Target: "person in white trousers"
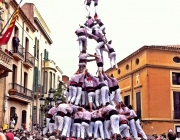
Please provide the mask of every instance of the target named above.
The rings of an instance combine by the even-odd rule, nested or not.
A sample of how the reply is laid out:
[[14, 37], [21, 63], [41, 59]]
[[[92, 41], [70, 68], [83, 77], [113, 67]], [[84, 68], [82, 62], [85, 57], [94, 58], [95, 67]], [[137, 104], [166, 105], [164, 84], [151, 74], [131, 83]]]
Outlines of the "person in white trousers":
[[142, 129], [141, 125], [140, 127], [140, 122], [137, 116], [137, 115], [134, 110], [133, 110], [131, 105], [128, 106], [128, 107], [130, 110], [130, 115], [133, 119], [134, 117], [136, 129], [138, 134], [142, 135], [143, 139], [146, 139], [147, 140], [147, 137]]
[[120, 115], [119, 113], [119, 117], [120, 127], [119, 126], [120, 133], [123, 139], [127, 139], [126, 138], [130, 139], [130, 135], [129, 130], [128, 121], [125, 115]]
[[53, 128], [54, 123], [52, 119], [52, 118], [57, 111], [58, 104], [56, 104], [54, 108], [53, 106], [48, 112], [46, 119], [46, 126], [43, 130], [43, 135], [45, 135], [49, 129], [49, 133], [52, 133], [54, 128], [54, 126]]
[[[87, 17], [90, 16], [90, 7], [92, 0], [85, 0], [84, 3], [85, 4], [87, 5], [85, 7], [87, 11], [88, 12]], [[97, 12], [98, 4], [98, 0], [93, 0], [94, 2], [95, 13], [94, 18], [97, 19], [98, 17]]]
[[119, 125], [119, 117], [115, 107], [108, 102], [107, 101], [106, 105], [102, 110], [102, 115], [104, 113], [108, 113], [110, 116], [111, 130], [112, 128], [113, 138], [115, 138], [116, 140], [117, 136], [119, 137], [120, 136]]
[[73, 137], [75, 138], [76, 136], [78, 140], [79, 138], [80, 140], [81, 132], [81, 124], [83, 116], [83, 112], [82, 114], [83, 109], [82, 108], [78, 108], [77, 112], [75, 113], [74, 113], [73, 117], [74, 121], [72, 131], [73, 129], [72, 136]]
[[101, 113], [101, 109], [100, 109], [96, 111], [96, 119], [94, 125], [94, 138], [97, 139], [98, 137], [98, 130], [99, 128], [100, 135], [102, 140], [104, 140], [104, 135], [103, 126], [104, 118], [103, 118]]

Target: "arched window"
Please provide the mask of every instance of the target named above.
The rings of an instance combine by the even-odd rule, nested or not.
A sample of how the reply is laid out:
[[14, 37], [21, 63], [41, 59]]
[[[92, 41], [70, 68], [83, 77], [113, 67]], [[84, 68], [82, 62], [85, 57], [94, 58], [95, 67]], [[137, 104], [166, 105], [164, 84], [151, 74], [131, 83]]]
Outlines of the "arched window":
[[137, 57], [136, 61], [136, 65], [140, 64], [139, 63], [139, 59]]
[[16, 108], [15, 107], [11, 107], [10, 110], [10, 120], [13, 116], [14, 117], [16, 110]]
[[129, 69], [129, 65], [127, 63], [126, 68], [127, 71]]
[[118, 70], [118, 74], [120, 74], [121, 70], [119, 68]]
[[22, 112], [22, 124], [26, 124], [26, 111], [24, 109]]

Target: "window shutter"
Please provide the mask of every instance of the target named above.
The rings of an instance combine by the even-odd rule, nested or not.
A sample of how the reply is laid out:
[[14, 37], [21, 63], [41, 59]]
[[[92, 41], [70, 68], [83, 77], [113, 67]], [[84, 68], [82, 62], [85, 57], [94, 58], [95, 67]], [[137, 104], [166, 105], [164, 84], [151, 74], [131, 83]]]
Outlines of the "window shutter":
[[37, 92], [38, 84], [38, 70], [35, 66], [34, 71], [34, 92]]
[[139, 91], [137, 94], [136, 92], [136, 110], [138, 118], [141, 118], [141, 95]]
[[26, 124], [26, 111], [24, 109], [22, 112], [22, 124]]

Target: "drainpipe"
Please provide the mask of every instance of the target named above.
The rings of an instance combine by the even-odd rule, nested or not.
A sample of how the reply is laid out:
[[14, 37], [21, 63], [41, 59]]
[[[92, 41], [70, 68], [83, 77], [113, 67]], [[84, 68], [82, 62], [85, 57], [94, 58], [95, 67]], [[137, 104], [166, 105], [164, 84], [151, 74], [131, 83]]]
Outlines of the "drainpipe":
[[[22, 48], [24, 45], [24, 23], [27, 21], [25, 20], [23, 21], [23, 25], [22, 38]], [[20, 85], [22, 86], [22, 60], [21, 63], [21, 78]], [[20, 93], [22, 93], [22, 88], [20, 89]], [[24, 53], [24, 52], [23, 51], [23, 53]]]
[[[134, 92], [133, 87], [134, 89], [133, 84], [133, 72], [131, 75], [131, 86], [132, 90], [131, 88], [132, 94], [132, 104], [130, 105], [133, 105], [134, 104], [133, 99], [133, 93], [134, 95], [133, 90]], [[131, 73], [132, 71], [132, 58], [131, 60]]]

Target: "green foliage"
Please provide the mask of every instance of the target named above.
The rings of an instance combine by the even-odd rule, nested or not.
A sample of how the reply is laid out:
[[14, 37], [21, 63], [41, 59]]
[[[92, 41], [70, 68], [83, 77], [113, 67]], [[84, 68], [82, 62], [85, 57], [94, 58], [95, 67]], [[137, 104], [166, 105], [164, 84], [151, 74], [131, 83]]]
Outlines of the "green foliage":
[[58, 98], [61, 97], [62, 101], [65, 101], [66, 100], [64, 94], [65, 89], [63, 87], [65, 86], [61, 83], [59, 83], [58, 88], [59, 89], [54, 90], [54, 99], [56, 102]]

